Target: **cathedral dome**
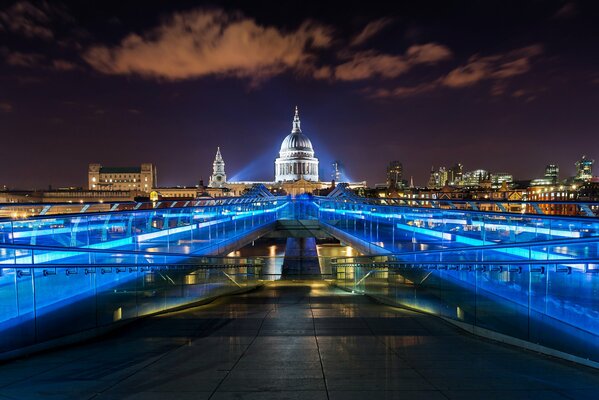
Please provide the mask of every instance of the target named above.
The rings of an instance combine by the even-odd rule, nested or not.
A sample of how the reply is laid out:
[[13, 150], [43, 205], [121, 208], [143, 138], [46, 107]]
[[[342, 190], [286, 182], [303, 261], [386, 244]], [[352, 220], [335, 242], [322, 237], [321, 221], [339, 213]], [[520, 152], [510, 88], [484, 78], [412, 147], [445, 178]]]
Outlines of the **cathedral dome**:
[[311, 142], [307, 136], [300, 132], [292, 132], [283, 140], [280, 151], [282, 152], [297, 151], [308, 151], [312, 152], [313, 150]]

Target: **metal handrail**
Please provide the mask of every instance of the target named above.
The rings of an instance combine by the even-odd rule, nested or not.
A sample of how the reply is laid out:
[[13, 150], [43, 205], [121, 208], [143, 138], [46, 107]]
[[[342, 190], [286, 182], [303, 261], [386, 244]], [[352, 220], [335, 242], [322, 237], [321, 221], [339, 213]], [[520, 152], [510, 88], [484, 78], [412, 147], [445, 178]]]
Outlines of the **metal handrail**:
[[[196, 204], [200, 201], [194, 201], [190, 200], [188, 203], [197, 203], [188, 205], [176, 206], [168, 206], [160, 207], [128, 209], [122, 210], [114, 209], [98, 211], [84, 211], [52, 214], [34, 215], [24, 218], [0, 217], [0, 222], [28, 221], [33, 220], [57, 218], [68, 218], [73, 217], [111, 215], [117, 213], [124, 214], [146, 212], [188, 209], [214, 207], [223, 207], [241, 205], [246, 205], [256, 203], [272, 203], [287, 199], [287, 197], [281, 196], [268, 199], [262, 198], [237, 197], [228, 199], [236, 199], [240, 201], [239, 203], [227, 202], [223, 199], [222, 204]], [[5, 208], [28, 208], [33, 206], [26, 203], [17, 203], [19, 204], [0, 205], [0, 209]], [[155, 202], [158, 204], [170, 204], [175, 205], [178, 203], [187, 203], [179, 200], [168, 202]], [[38, 204], [38, 206], [42, 205], [47, 206], [55, 206], [55, 203], [49, 204]], [[142, 203], [131, 203], [134, 204], [154, 204], [151, 202], [144, 202]], [[123, 203], [101, 203], [115, 205], [124, 204]], [[81, 204], [81, 206], [90, 205], [89, 204]], [[215, 199], [209, 201], [221, 201]]]

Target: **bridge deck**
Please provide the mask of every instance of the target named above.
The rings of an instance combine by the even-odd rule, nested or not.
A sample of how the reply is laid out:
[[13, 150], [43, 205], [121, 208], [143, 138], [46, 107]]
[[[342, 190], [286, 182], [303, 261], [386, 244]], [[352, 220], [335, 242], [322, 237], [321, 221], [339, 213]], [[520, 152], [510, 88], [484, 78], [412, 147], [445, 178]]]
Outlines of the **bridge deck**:
[[0, 366], [0, 399], [188, 399], [438, 399], [586, 399], [594, 397], [599, 386], [599, 375], [593, 370], [487, 341], [465, 334], [434, 317], [375, 304], [363, 296], [353, 295], [328, 286], [323, 282], [282, 282], [273, 283], [255, 292], [223, 298], [211, 304], [140, 321], [103, 339], [18, 360]]

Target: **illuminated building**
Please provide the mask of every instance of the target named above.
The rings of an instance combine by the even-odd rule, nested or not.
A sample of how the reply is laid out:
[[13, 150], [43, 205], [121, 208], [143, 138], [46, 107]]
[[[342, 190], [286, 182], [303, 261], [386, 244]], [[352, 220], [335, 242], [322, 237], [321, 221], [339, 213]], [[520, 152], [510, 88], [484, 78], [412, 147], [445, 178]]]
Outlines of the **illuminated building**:
[[476, 170], [467, 172], [463, 174], [463, 182], [464, 186], [470, 187], [474, 187], [481, 186], [482, 182], [488, 179], [489, 174], [487, 170], [481, 169]]
[[154, 188], [150, 194], [150, 198], [152, 201], [157, 200], [190, 199], [194, 199], [206, 197], [218, 198], [217, 197], [229, 196], [229, 190], [225, 188], [214, 188], [198, 186], [193, 186], [189, 187], [183, 186], [178, 186], [176, 187], [168, 187]]
[[[285, 137], [280, 147], [279, 156], [275, 161], [275, 181], [227, 181], [221, 186], [229, 191], [223, 195], [234, 196], [241, 196], [257, 184], [263, 185], [274, 194], [286, 194], [294, 196], [306, 193], [314, 193], [330, 187], [330, 182], [320, 182], [318, 173], [319, 161], [315, 156], [311, 141], [302, 131], [298, 108], [296, 106], [291, 133]], [[334, 161], [333, 166], [333, 176], [337, 182], [346, 179], [343, 175], [343, 167], [339, 161]], [[347, 183], [350, 188], [366, 187], [366, 181]], [[224, 162], [222, 163], [223, 170], [224, 175]]]
[[452, 186], [458, 186], [462, 185], [463, 181], [463, 165], [460, 163], [456, 163], [453, 167], [449, 168], [447, 172], [448, 174], [448, 184]]
[[506, 172], [498, 172], [496, 173], [492, 173], [491, 175], [491, 179], [492, 187], [495, 188], [499, 188], [505, 183], [510, 185], [513, 181], [513, 175]]
[[542, 185], [538, 186], [530, 186], [527, 190], [527, 201], [542, 202], [535, 205], [527, 204], [527, 212], [532, 213], [536, 212], [534, 208], [535, 206], [540, 208], [542, 212], [548, 215], [576, 215], [577, 207], [575, 203], [542, 203], [545, 202], [556, 202], [576, 201], [578, 197], [577, 186], [575, 185], [568, 186], [564, 185], [548, 186], [550, 185]]
[[397, 189], [403, 187], [402, 174], [403, 176], [403, 166], [401, 162], [397, 161], [391, 161], [387, 168], [387, 186], [390, 190], [393, 189]]
[[590, 181], [592, 178], [592, 166], [595, 160], [588, 159], [583, 155], [581, 159], [575, 163], [577, 172], [575, 179], [579, 181]]
[[225, 163], [223, 159], [220, 150], [218, 146], [215, 158], [213, 164], [213, 172], [210, 178], [209, 177], [209, 182], [208, 187], [213, 188], [221, 188], [226, 182]]
[[299, 112], [296, 105], [292, 130], [290, 134], [283, 140], [278, 157], [275, 162], [275, 182], [291, 182], [300, 180], [304, 180], [310, 182], [318, 182], [318, 159], [314, 157], [314, 151], [311, 142], [307, 136], [302, 133], [300, 123]]
[[155, 166], [150, 163], [145, 163], [138, 167], [104, 167], [100, 163], [89, 164], [88, 173], [88, 190], [116, 191], [136, 191], [149, 193], [153, 187], [157, 186], [157, 172]]
[[552, 185], [556, 185], [559, 181], [559, 167], [554, 164], [550, 164], [545, 167], [545, 173], [543, 178], [536, 178], [531, 181], [530, 186], [537, 187], [535, 186]]
[[340, 160], [336, 160], [332, 162], [331, 167], [331, 180], [333, 180], [336, 182], [342, 182], [344, 174], [344, 170], [343, 165]]
[[551, 180], [553, 184], [558, 183], [559, 179], [559, 166], [558, 166], [554, 164], [548, 164], [545, 169], [545, 173], [544, 177]]

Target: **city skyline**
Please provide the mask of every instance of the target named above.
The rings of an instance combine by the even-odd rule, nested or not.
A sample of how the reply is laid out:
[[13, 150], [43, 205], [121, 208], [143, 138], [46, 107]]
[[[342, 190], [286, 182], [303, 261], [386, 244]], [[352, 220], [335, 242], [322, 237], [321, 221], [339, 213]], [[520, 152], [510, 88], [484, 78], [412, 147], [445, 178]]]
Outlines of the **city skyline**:
[[[220, 145], [231, 180], [269, 180], [275, 175], [272, 166], [281, 140], [289, 133], [293, 107], [298, 104], [302, 112], [302, 127], [317, 148], [323, 178], [330, 176], [329, 167], [334, 160], [341, 160], [351, 180], [367, 180], [370, 185], [385, 181], [385, 168], [392, 159], [403, 162], [404, 178], [425, 186], [432, 166], [450, 166], [460, 161], [466, 170], [509, 171], [517, 179], [541, 178], [546, 164], [558, 164], [563, 177], [575, 175], [575, 163], [583, 154], [592, 160], [599, 157], [595, 138], [599, 121], [593, 106], [599, 99], [598, 59], [593, 55], [592, 38], [598, 29], [593, 23], [597, 10], [591, 2], [572, 1], [456, 3], [452, 5], [431, 1], [401, 5], [348, 3], [346, 7], [308, 3], [277, 4], [232, 2], [203, 4], [148, 2], [143, 9], [131, 4], [104, 3], [89, 11], [76, 2], [36, 2], [16, 1], [0, 7], [0, 35], [5, 39], [0, 50], [0, 70], [4, 89], [0, 94], [0, 127], [3, 143], [0, 160], [0, 183], [16, 188], [85, 185], [88, 163], [128, 166], [149, 162], [157, 166], [160, 185], [189, 185], [208, 180], [215, 150]], [[178, 51], [179, 65], [162, 52], [165, 44]], [[239, 44], [244, 34], [252, 37], [246, 49]], [[213, 34], [213, 47], [204, 38]]]

